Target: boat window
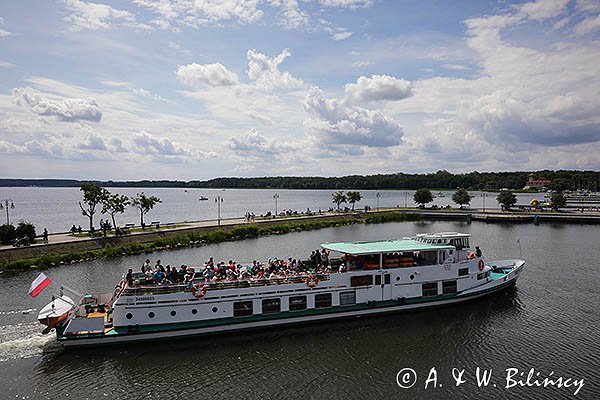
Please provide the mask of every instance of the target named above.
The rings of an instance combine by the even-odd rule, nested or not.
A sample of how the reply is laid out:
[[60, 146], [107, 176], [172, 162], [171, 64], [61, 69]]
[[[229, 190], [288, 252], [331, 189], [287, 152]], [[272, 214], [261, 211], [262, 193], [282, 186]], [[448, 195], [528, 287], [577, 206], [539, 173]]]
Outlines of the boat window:
[[381, 285], [381, 275], [376, 275], [375, 278], [375, 285]]
[[421, 251], [419, 256], [417, 257], [417, 261], [418, 265], [433, 265], [437, 263], [437, 251]]
[[155, 317], [155, 313], [153, 312], [149, 312], [148, 315], [149, 318], [153, 318]]
[[391, 280], [390, 278], [390, 274], [385, 274], [384, 277], [384, 284], [390, 284]]
[[270, 299], [266, 299], [262, 300], [262, 313], [264, 314], [279, 313], [281, 310], [281, 302], [279, 298], [272, 298]]
[[348, 305], [352, 305], [356, 304], [355, 292], [341, 292], [340, 295], [340, 305], [343, 306]]
[[315, 308], [327, 308], [332, 306], [332, 297], [331, 293], [322, 293], [324, 294], [319, 294], [315, 295]]
[[443, 251], [439, 251], [439, 255], [438, 260], [439, 258], [439, 264], [443, 264], [446, 259], [446, 255], [447, 255], [445, 250], [441, 250]]
[[423, 297], [432, 296], [436, 296], [438, 293], [438, 286], [436, 282], [432, 282], [434, 283], [426, 283], [422, 284], [422, 295]]
[[368, 286], [373, 285], [373, 279], [372, 275], [360, 275], [358, 276], [352, 276], [350, 282], [352, 287], [361, 286]]
[[127, 319], [131, 319], [133, 318], [133, 314], [131, 313], [127, 313], [126, 316]]
[[443, 281], [442, 284], [442, 290], [443, 294], [449, 294], [456, 293], [457, 291], [457, 281], [455, 280], [452, 280], [448, 281]]
[[469, 275], [469, 268], [462, 268], [458, 269], [458, 276], [465, 276]]
[[253, 302], [251, 301], [241, 301], [239, 302], [234, 302], [233, 309], [234, 317], [236, 317], [249, 316], [253, 314]]
[[307, 307], [307, 300], [306, 296], [297, 296], [293, 297], [289, 297], [289, 309], [290, 311], [294, 311], [305, 310]]

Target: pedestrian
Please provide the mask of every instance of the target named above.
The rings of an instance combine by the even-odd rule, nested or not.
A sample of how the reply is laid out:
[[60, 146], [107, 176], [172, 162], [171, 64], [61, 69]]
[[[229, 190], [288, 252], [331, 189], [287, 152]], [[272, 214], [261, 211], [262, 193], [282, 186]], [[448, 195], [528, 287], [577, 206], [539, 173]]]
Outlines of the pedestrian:
[[48, 232], [47, 228], [44, 228], [43, 233], [43, 241], [46, 245], [48, 242]]

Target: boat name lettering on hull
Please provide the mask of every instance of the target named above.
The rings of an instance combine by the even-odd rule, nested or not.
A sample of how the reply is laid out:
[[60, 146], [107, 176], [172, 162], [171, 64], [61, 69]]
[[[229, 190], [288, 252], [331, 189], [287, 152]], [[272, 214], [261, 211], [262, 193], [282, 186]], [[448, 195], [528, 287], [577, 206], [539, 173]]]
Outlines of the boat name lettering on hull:
[[155, 300], [154, 296], [146, 296], [142, 297], [136, 297], [135, 300], [136, 302], [145, 301], [153, 301]]

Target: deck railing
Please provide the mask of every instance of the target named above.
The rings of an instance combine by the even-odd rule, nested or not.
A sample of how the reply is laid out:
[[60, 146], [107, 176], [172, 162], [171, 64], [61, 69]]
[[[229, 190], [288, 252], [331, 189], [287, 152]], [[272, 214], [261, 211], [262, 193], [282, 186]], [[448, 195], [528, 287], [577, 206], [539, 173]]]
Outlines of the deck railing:
[[[285, 277], [267, 278], [228, 281], [206, 282], [201, 278], [197, 278], [193, 281], [195, 285], [206, 286], [207, 290], [217, 290], [256, 287], [276, 285], [304, 283], [311, 275], [307, 274], [305, 275], [298, 275]], [[121, 295], [130, 296], [137, 296], [153, 294], [164, 294], [191, 291], [186, 284], [179, 283], [157, 284], [151, 284], [141, 283], [134, 286], [126, 286]], [[327, 273], [320, 273], [315, 275], [319, 281], [329, 281], [331, 276]]]

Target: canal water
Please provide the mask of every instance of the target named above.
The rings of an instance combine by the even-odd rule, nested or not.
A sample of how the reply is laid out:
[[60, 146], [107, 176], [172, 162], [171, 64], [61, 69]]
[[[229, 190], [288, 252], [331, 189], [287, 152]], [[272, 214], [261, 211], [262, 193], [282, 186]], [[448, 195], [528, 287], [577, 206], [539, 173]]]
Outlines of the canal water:
[[[58, 289], [54, 284], [35, 299], [28, 298], [27, 290], [37, 271], [13, 276], [0, 275], [0, 399], [161, 399], [230, 398], [283, 399], [371, 399], [376, 398], [447, 399], [457, 398], [512, 399], [600, 399], [600, 299], [598, 265], [600, 254], [598, 226], [584, 225], [494, 225], [482, 223], [442, 222], [412, 222], [348, 226], [151, 254], [152, 261], [160, 257], [164, 264], [199, 263], [213, 255], [216, 259], [246, 261], [272, 257], [305, 256], [324, 241], [367, 240], [394, 238], [422, 232], [459, 231], [472, 234], [472, 243], [480, 245], [487, 260], [523, 257], [528, 262], [515, 290], [450, 308], [249, 333], [205, 338], [179, 339], [153, 344], [133, 345], [111, 349], [62, 350], [51, 335], [40, 336], [41, 325], [36, 322], [37, 312]], [[53, 280], [80, 290], [111, 291], [125, 269], [131, 267], [138, 268], [145, 257], [135, 256], [70, 265], [46, 271]], [[506, 376], [508, 368], [516, 368], [526, 376], [533, 367], [534, 378], [559, 377], [583, 380], [583, 386], [574, 397], [575, 388], [507, 386]], [[418, 379], [412, 388], [404, 389], [398, 385], [399, 371], [410, 372], [407, 368], [413, 369]], [[476, 369], [493, 371], [488, 386], [477, 387]], [[464, 382], [457, 387], [452, 374], [453, 368], [463, 371]], [[432, 367], [438, 375], [433, 382]]]
[[[290, 209], [296, 212], [326, 210], [335, 206], [332, 202], [332, 190], [211, 189], [155, 188], [108, 188], [112, 192], [132, 196], [142, 191], [149, 195], [155, 195], [162, 200], [145, 218], [146, 224], [156, 220], [162, 223], [205, 220], [216, 220], [219, 212], [217, 197], [222, 198], [220, 210], [221, 218], [240, 218], [250, 211], [257, 216], [268, 212], [275, 213], [277, 199], [277, 213]], [[78, 204], [82, 199], [82, 192], [77, 188], [50, 188], [32, 187], [18, 188], [0, 187], [0, 199], [11, 199], [16, 207], [9, 209], [9, 218], [14, 224], [21, 220], [33, 223], [40, 234], [45, 226], [51, 232], [67, 232], [73, 224], [80, 225], [85, 229], [90, 226], [88, 218], [82, 214]], [[365, 190], [361, 191], [363, 199], [354, 206], [358, 208], [369, 206], [373, 209], [377, 207], [414, 207], [413, 196], [415, 191], [388, 190], [384, 191]], [[473, 197], [471, 204], [471, 208], [499, 208], [495, 193], [470, 192]], [[124, 213], [116, 215], [116, 223], [120, 226], [130, 222], [139, 225], [140, 219], [138, 210], [129, 206]], [[453, 191], [434, 192], [435, 198], [429, 206], [435, 204], [440, 207], [449, 205], [456, 207], [452, 200]], [[532, 194], [522, 194], [517, 194], [518, 204], [528, 204], [533, 199], [544, 200], [544, 193]], [[101, 218], [111, 218], [106, 215], [101, 215], [99, 205], [94, 221], [97, 229]], [[5, 210], [0, 210], [0, 223], [6, 220]], [[349, 203], [341, 207], [352, 207]], [[209, 199], [200, 201], [201, 196]]]

